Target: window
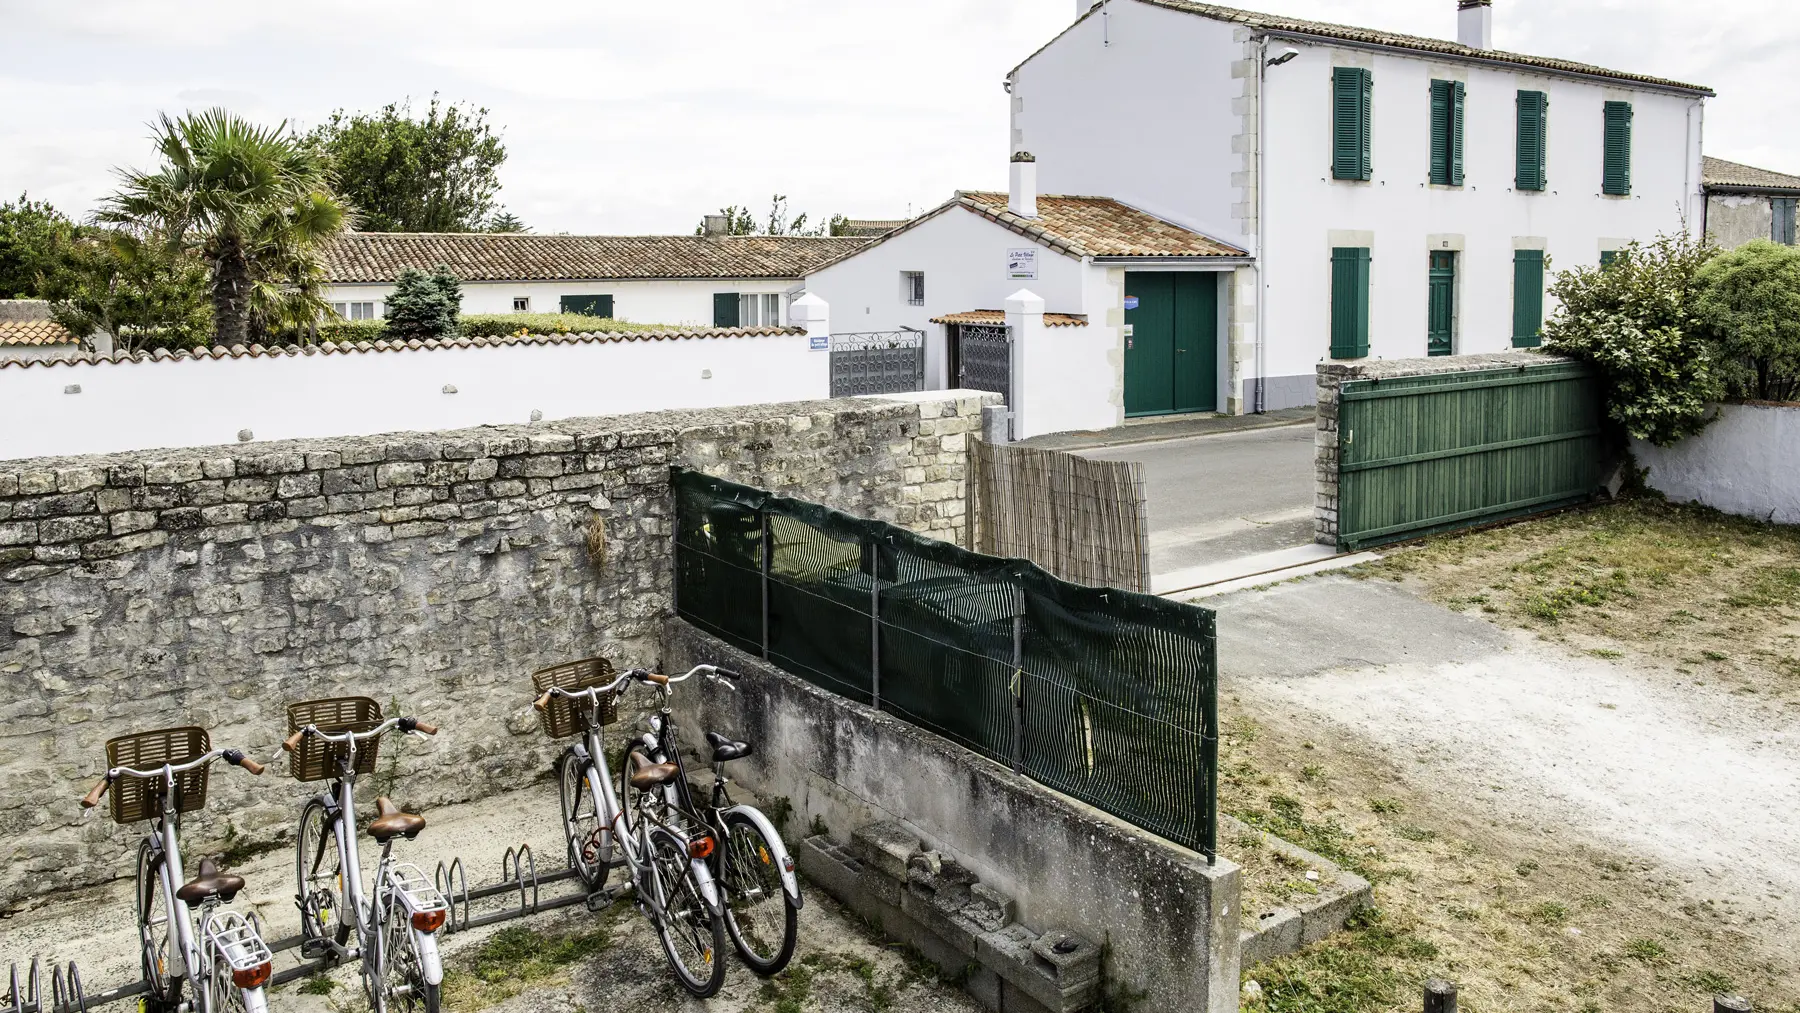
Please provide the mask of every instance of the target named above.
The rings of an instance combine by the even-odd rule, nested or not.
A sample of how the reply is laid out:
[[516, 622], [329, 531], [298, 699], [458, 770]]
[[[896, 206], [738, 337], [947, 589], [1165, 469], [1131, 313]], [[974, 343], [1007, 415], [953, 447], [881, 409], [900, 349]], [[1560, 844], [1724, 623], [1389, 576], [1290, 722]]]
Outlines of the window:
[[1791, 246], [1796, 245], [1796, 213], [1800, 200], [1796, 198], [1773, 198], [1771, 204], [1773, 215], [1771, 239], [1776, 243]]
[[1331, 357], [1337, 359], [1360, 358], [1368, 355], [1369, 316], [1370, 252], [1368, 248], [1337, 247], [1332, 250], [1331, 324]]
[[908, 305], [921, 306], [925, 305], [924, 286], [924, 273], [916, 271], [902, 271], [901, 275], [902, 283], [902, 295]]
[[[614, 318], [614, 307], [613, 296], [609, 294], [599, 295], [565, 295], [560, 298], [560, 311], [564, 313], [606, 318]], [[515, 300], [515, 309], [517, 309], [519, 300]]]
[[1605, 250], [1600, 253], [1600, 266], [1603, 270], [1611, 266], [1619, 257], [1619, 251], [1615, 250]]
[[1603, 193], [1610, 195], [1629, 195], [1631, 191], [1631, 153], [1633, 109], [1630, 103], [1609, 101], [1604, 105], [1604, 150]]
[[347, 320], [361, 320], [378, 319], [377, 303], [370, 301], [360, 302], [335, 302], [331, 303], [332, 310], [339, 318]]
[[714, 327], [780, 327], [782, 296], [778, 293], [715, 293], [714, 298]]
[[1540, 250], [1516, 250], [1514, 257], [1514, 299], [1513, 346], [1520, 348], [1539, 346], [1543, 317], [1545, 264], [1544, 252]]
[[1371, 135], [1372, 99], [1372, 72], [1364, 68], [1338, 67], [1333, 69], [1333, 130], [1332, 169], [1333, 179], [1369, 181], [1372, 175]]
[[530, 301], [529, 297], [514, 297], [512, 301], [512, 308], [514, 313], [523, 313], [530, 312]]
[[1430, 182], [1437, 185], [1463, 186], [1463, 161], [1465, 86], [1462, 82], [1434, 80], [1430, 82]]
[[1428, 297], [1428, 356], [1452, 355], [1454, 349], [1456, 257], [1455, 251], [1432, 251], [1429, 256]]
[[1517, 190], [1542, 191], [1546, 189], [1547, 120], [1547, 94], [1536, 91], [1519, 91], [1517, 98], [1517, 164], [1515, 181]]

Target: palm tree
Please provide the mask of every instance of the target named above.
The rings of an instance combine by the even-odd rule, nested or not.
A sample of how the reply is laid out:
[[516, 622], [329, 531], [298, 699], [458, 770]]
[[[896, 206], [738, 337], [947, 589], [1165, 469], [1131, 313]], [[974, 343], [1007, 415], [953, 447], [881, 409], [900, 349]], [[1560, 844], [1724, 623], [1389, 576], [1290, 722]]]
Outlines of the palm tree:
[[318, 297], [318, 244], [348, 227], [351, 212], [334, 191], [324, 161], [315, 150], [287, 131], [285, 122], [272, 129], [257, 126], [220, 108], [172, 120], [167, 114], [159, 115], [154, 140], [164, 163], [155, 173], [122, 170], [123, 188], [104, 203], [96, 218], [161, 237], [172, 246], [196, 253], [210, 269], [216, 343], [227, 346], [246, 343], [251, 331], [299, 320], [324, 308]]

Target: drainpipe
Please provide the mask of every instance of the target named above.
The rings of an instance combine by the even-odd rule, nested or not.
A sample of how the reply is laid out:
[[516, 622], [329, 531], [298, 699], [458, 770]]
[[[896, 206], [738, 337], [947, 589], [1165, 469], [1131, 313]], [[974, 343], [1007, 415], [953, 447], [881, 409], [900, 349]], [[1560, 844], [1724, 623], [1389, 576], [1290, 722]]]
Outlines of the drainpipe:
[[1255, 154], [1257, 201], [1255, 300], [1256, 314], [1254, 362], [1256, 373], [1254, 387], [1253, 412], [1259, 414], [1266, 412], [1266, 316], [1267, 264], [1265, 240], [1266, 232], [1266, 191], [1267, 187], [1264, 140], [1268, 127], [1266, 94], [1266, 82], [1268, 35], [1263, 35], [1257, 53], [1258, 82], [1255, 111], [1257, 120]]

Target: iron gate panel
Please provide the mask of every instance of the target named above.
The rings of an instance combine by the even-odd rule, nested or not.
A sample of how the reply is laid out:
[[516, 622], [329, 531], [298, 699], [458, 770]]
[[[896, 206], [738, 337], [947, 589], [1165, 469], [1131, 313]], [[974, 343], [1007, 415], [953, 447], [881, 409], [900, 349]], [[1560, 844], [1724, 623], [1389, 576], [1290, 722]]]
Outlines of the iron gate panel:
[[959, 372], [957, 383], [959, 387], [1000, 393], [1008, 406], [1012, 406], [1011, 383], [1012, 373], [1011, 346], [1008, 328], [1003, 325], [961, 324], [958, 328], [959, 350], [958, 354]]
[[830, 396], [837, 397], [918, 391], [924, 389], [924, 332], [908, 329], [895, 331], [833, 335], [831, 339]]
[[1601, 393], [1593, 370], [1578, 363], [1550, 363], [1513, 369], [1491, 369], [1344, 382], [1340, 393], [1338, 468], [1339, 544], [1350, 550], [1588, 501], [1599, 490], [1608, 456]]

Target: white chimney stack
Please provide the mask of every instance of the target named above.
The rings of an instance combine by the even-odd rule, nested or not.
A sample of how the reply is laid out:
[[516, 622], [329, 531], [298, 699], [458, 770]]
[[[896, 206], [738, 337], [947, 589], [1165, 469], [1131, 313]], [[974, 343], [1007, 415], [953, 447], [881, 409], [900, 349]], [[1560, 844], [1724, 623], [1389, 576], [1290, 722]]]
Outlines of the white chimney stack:
[[1458, 31], [1457, 40], [1461, 45], [1482, 50], [1492, 50], [1492, 0], [1458, 0]]
[[1014, 154], [1011, 159], [1008, 208], [1014, 214], [1029, 218], [1037, 218], [1037, 188], [1035, 158], [1031, 153], [1022, 151]]

